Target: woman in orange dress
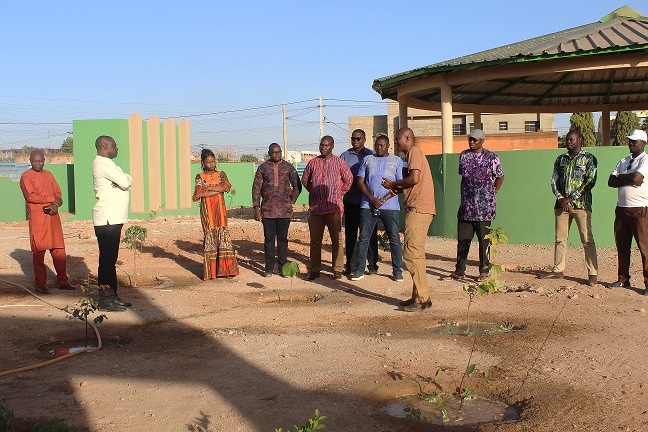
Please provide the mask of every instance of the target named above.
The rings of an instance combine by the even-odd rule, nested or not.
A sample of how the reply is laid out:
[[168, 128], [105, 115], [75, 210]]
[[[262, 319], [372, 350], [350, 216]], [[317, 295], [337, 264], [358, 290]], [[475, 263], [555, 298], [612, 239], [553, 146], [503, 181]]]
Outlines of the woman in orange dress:
[[203, 280], [212, 279], [218, 277], [232, 277], [239, 274], [237, 262], [227, 225], [227, 217], [223, 194], [230, 191], [231, 187], [226, 174], [222, 171], [216, 171], [216, 161], [214, 153], [210, 150], [203, 148], [201, 156], [203, 172], [198, 174], [195, 179], [195, 188], [192, 201], [200, 201], [200, 209], [201, 221], [204, 232], [203, 259]]

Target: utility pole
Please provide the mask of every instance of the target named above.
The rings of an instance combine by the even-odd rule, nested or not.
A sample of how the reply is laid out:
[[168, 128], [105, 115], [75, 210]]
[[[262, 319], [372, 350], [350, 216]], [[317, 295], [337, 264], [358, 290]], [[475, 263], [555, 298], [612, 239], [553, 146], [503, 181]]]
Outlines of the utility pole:
[[287, 158], [288, 156], [288, 143], [287, 134], [286, 113], [286, 105], [282, 103], [283, 123], [283, 138], [284, 150], [283, 148], [284, 157]]
[[323, 110], [322, 97], [320, 94], [319, 100], [320, 120], [320, 140], [324, 135], [324, 119]]

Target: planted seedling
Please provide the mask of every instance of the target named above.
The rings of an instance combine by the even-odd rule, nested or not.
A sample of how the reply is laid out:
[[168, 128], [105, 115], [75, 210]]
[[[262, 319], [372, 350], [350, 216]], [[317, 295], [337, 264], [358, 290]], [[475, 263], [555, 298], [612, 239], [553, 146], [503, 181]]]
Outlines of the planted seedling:
[[134, 264], [133, 281], [132, 286], [135, 287], [137, 286], [136, 281], [136, 261], [138, 250], [141, 253], [144, 242], [147, 237], [147, 229], [137, 225], [135, 225], [130, 227], [125, 231], [124, 236], [121, 240], [122, 243], [126, 243], [129, 249], [133, 250], [133, 266]]
[[[321, 422], [327, 418], [326, 416], [321, 416], [319, 411], [320, 410], [316, 409], [314, 418], [309, 419], [302, 427], [294, 426], [296, 432], [311, 432], [323, 429], [327, 426]], [[283, 428], [276, 428], [274, 432], [283, 432]]]
[[285, 276], [290, 277], [291, 283], [291, 290], [292, 288], [293, 279], [298, 273], [299, 275], [299, 267], [295, 262], [289, 261], [282, 266], [282, 271]]
[[[470, 307], [476, 295], [494, 294], [507, 292], [507, 287], [498, 279], [502, 272], [502, 265], [492, 264], [492, 260], [497, 256], [497, 249], [499, 244], [508, 244], [508, 237], [504, 234], [503, 228], [488, 226], [489, 232], [484, 238], [491, 240], [487, 251], [487, 256], [490, 263], [489, 278], [477, 284], [468, 284], [463, 286], [463, 290], [469, 295], [469, 302], [467, 308], [466, 319], [467, 327], [466, 334], [473, 337], [475, 333], [470, 331]], [[474, 352], [476, 339], [475, 337], [472, 345], [466, 370], [462, 376], [457, 391], [461, 398], [459, 410], [462, 408], [464, 399], [472, 399], [474, 396], [474, 391], [469, 388], [463, 389], [463, 383], [465, 378], [474, 372], [476, 365], [471, 364], [472, 356]]]
[[9, 408], [7, 403], [3, 396], [0, 400], [0, 431], [12, 431], [14, 423], [14, 417], [13, 410]]
[[[84, 321], [85, 325], [85, 342], [84, 346], [88, 348], [88, 316], [97, 312], [99, 308], [98, 303], [94, 298], [86, 298], [85, 299], [81, 299], [76, 303], [77, 307], [72, 310], [71, 313], [73, 317]], [[80, 285], [83, 292], [87, 293], [90, 285], [94, 280], [88, 275]], [[93, 319], [94, 324], [97, 325], [103, 322], [108, 317], [104, 314], [100, 314]]]

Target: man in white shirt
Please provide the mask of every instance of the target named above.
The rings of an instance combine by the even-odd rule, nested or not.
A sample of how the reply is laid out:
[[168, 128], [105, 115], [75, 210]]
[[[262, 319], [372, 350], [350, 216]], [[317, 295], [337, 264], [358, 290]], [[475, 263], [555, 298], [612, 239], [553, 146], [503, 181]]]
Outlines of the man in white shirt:
[[631, 155], [621, 160], [609, 177], [608, 186], [618, 189], [618, 202], [615, 212], [614, 233], [618, 256], [618, 280], [609, 287], [630, 287], [630, 269], [631, 244], [633, 235], [642, 256], [644, 286], [643, 295], [648, 296], [648, 224], [648, 183], [644, 180], [648, 175], [648, 160], [644, 151], [648, 135], [642, 130], [634, 130], [632, 134], [628, 136], [628, 145]]
[[98, 283], [99, 287], [99, 310], [116, 312], [123, 311], [132, 304], [121, 300], [117, 294], [117, 283], [116, 264], [118, 257], [122, 226], [128, 220], [129, 190], [133, 182], [133, 178], [124, 172], [112, 160], [118, 155], [118, 150], [115, 140], [109, 136], [99, 136], [95, 143], [97, 155], [92, 165], [93, 179], [95, 194], [98, 201], [93, 208], [93, 224], [99, 247]]

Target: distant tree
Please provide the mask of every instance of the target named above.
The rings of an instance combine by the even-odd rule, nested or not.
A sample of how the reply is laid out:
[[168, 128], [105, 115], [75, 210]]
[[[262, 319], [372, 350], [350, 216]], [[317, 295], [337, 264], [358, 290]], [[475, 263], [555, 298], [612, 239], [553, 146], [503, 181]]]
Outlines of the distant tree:
[[593, 114], [590, 112], [578, 112], [572, 114], [570, 118], [570, 130], [579, 130], [583, 138], [583, 147], [589, 147], [596, 146], [596, 137], [593, 118]]
[[28, 145], [24, 146], [23, 145], [22, 150], [21, 148], [22, 152], [26, 154], [30, 154], [36, 148], [32, 146], [26, 146]]
[[61, 148], [61, 152], [64, 153], [73, 153], [73, 138], [71, 137], [67, 137], [63, 142]]
[[230, 161], [230, 157], [225, 153], [216, 153], [215, 155], [218, 162], [228, 162]]
[[639, 128], [639, 120], [636, 114], [630, 111], [618, 111], [616, 117], [611, 124], [611, 136], [614, 137], [613, 142], [613, 146], [625, 146], [627, 142], [626, 136], [629, 136], [633, 130]]
[[245, 154], [240, 157], [240, 161], [243, 162], [249, 162], [258, 163], [259, 161], [257, 157], [251, 154]]
[[640, 126], [642, 130], [643, 130], [648, 132], [648, 117], [644, 118]]
[[558, 147], [561, 148], [565, 148], [566, 146], [566, 133], [558, 136]]

